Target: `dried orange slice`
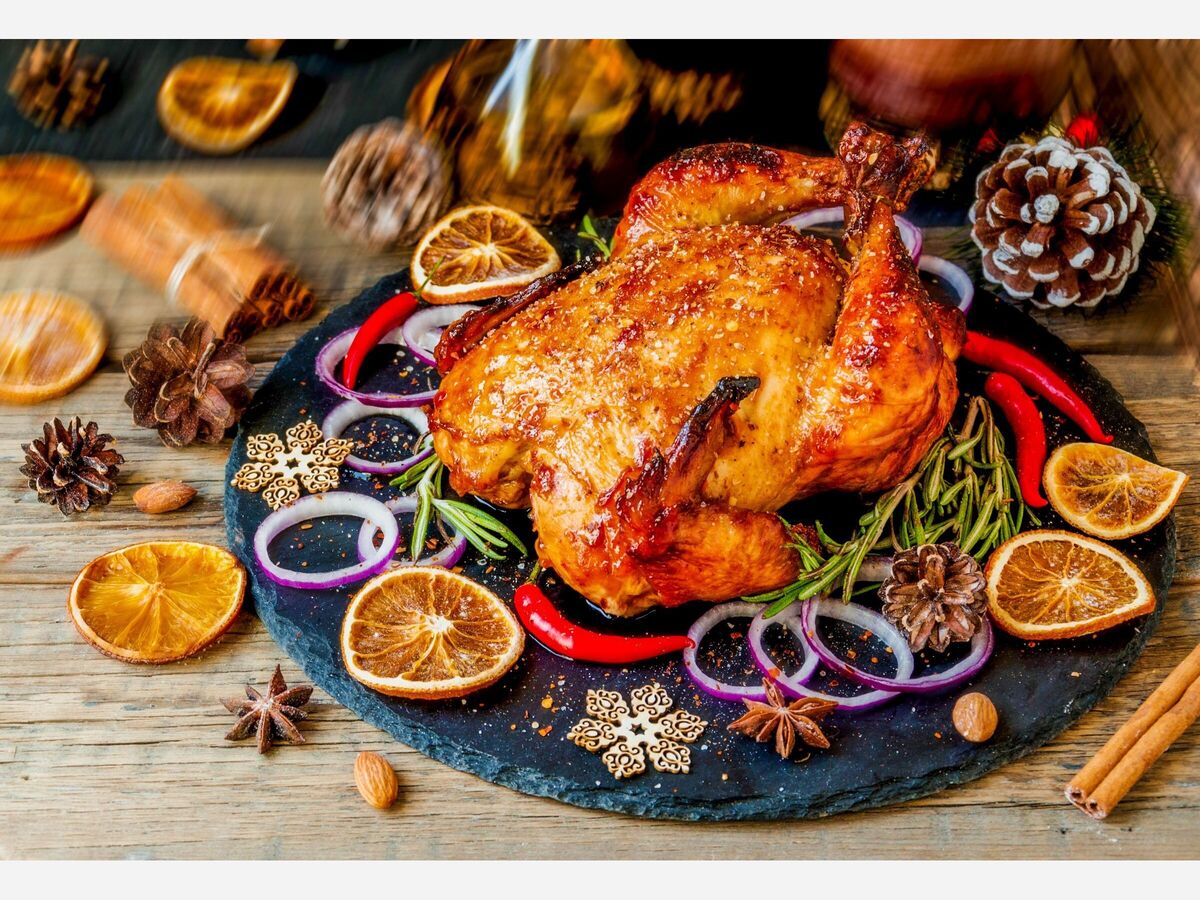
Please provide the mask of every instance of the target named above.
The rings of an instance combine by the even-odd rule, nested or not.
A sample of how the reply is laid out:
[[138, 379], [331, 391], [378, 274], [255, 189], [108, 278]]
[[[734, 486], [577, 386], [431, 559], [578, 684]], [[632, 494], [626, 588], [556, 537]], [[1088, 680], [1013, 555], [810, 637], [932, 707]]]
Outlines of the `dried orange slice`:
[[68, 605], [69, 616], [84, 639], [107, 655], [132, 663], [165, 663], [193, 655], [214, 642], [228, 629], [242, 606], [247, 574], [235, 555], [217, 546], [184, 541], [158, 541], [137, 544], [102, 555], [85, 566], [72, 585]]
[[524, 647], [524, 633], [514, 613], [491, 591], [459, 574], [433, 567], [401, 567], [376, 576], [359, 590], [346, 610], [341, 633], [342, 659], [350, 675], [363, 684], [384, 694], [412, 699], [444, 699], [460, 697], [494, 684], [516, 663]]
[[91, 175], [76, 161], [63, 156], [32, 154], [0, 157], [0, 252], [29, 249], [72, 227], [82, 216], [92, 198], [93, 182]]
[[557, 252], [532, 224], [516, 212], [496, 206], [476, 205], [453, 210], [436, 223], [421, 239], [412, 257], [411, 276], [414, 285], [421, 288], [423, 298], [431, 303], [459, 303], [511, 295], [536, 280], [560, 268], [561, 262]]
[[191, 149], [210, 154], [228, 154], [243, 149], [263, 134], [283, 109], [293, 89], [298, 73], [296, 66], [289, 62], [266, 63], [208, 57], [198, 57], [184, 61], [171, 70], [160, 89], [157, 104], [160, 121], [170, 136]]
[[1188, 475], [1147, 461], [1118, 448], [1097, 443], [1079, 442], [1064, 445], [1055, 450], [1045, 466], [1043, 479], [1047, 497], [1055, 510], [1065, 521], [1089, 535], [1109, 540], [1123, 539], [1145, 532], [1159, 523], [1171, 512], [1188, 480]]
[[38, 292], [15, 292], [0, 297], [0, 403], [30, 404], [66, 394], [89, 376], [100, 360], [106, 347], [106, 332], [103, 323], [86, 303], [66, 295]]
[[1118, 551], [1104, 543], [1071, 532], [1052, 530], [1035, 530], [1016, 535], [996, 549], [987, 563], [987, 592], [991, 616], [1001, 628], [1017, 637], [1036, 640], [1070, 638], [1097, 632], [1152, 611], [1157, 603], [1151, 586], [1135, 564]]

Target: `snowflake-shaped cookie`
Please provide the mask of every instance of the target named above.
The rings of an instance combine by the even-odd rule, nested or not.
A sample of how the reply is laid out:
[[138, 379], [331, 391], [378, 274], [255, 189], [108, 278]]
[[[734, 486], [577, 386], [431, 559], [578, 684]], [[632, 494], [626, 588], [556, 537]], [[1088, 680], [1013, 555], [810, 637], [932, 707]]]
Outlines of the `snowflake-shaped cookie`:
[[669, 712], [674, 702], [658, 683], [633, 689], [629, 706], [619, 692], [589, 689], [586, 701], [587, 717], [580, 720], [567, 735], [575, 744], [592, 752], [604, 750], [601, 758], [610, 772], [618, 779], [634, 776], [645, 772], [647, 755], [656, 770], [675, 774], [690, 772], [690, 749], [686, 745], [698, 739], [708, 723], [682, 709]]
[[321, 493], [337, 487], [339, 483], [339, 466], [355, 447], [352, 441], [343, 439], [324, 439], [320, 428], [310, 419], [291, 427], [286, 433], [287, 447], [275, 433], [250, 436], [247, 441], [247, 455], [252, 462], [245, 463], [230, 482], [234, 487], [252, 492], [262, 492], [263, 498], [272, 509], [278, 509], [300, 497], [300, 484], [311, 493]]

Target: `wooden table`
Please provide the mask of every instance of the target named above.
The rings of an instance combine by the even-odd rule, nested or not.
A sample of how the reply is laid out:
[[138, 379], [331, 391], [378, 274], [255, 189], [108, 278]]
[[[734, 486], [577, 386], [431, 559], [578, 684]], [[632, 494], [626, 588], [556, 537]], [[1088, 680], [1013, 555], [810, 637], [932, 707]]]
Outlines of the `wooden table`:
[[[1195, 485], [1187, 489], [1178, 508], [1179, 562], [1165, 614], [1144, 655], [1109, 697], [1049, 746], [972, 784], [894, 808], [810, 822], [705, 825], [637, 820], [521, 795], [433, 762], [357, 719], [318, 690], [304, 745], [257, 756], [252, 744], [223, 741], [232, 720], [218, 700], [238, 693], [245, 682], [263, 684], [278, 661], [290, 681], [302, 676], [252, 616], [244, 614], [223, 641], [194, 659], [162, 667], [135, 667], [105, 658], [80, 640], [64, 614], [67, 588], [80, 567], [101, 552], [149, 538], [186, 538], [223, 544], [222, 487], [227, 444], [179, 451], [163, 448], [154, 432], [133, 427], [122, 398], [127, 386], [120, 362], [156, 318], [178, 313], [75, 236], [20, 258], [0, 259], [0, 292], [30, 287], [59, 289], [91, 301], [110, 323], [110, 347], [96, 375], [69, 397], [28, 408], [0, 407], [0, 767], [0, 857], [500, 857], [1062, 857], [1181, 857], [1200, 852], [1200, 727], [1183, 736], [1105, 824], [1093, 822], [1063, 802], [1062, 785], [1200, 637], [1200, 512]], [[1178, 348], [1168, 307], [1157, 291], [1101, 316], [1059, 315], [1046, 320], [1055, 331], [1087, 354], [1145, 423], [1162, 461], [1199, 477], [1197, 372]], [[320, 212], [318, 163], [189, 163], [181, 173], [249, 222], [273, 222], [271, 238], [319, 289], [321, 315], [405, 262], [397, 256], [373, 256], [341, 243], [325, 229]], [[106, 509], [69, 520], [37, 502], [19, 472], [21, 448], [52, 415], [92, 417], [117, 437], [126, 461], [117, 498]], [[385, 753], [401, 776], [401, 800], [386, 814], [372, 810], [356, 795], [351, 773], [354, 756], [364, 748]], [[199, 498], [183, 511], [159, 518], [139, 514], [130, 498], [139, 485], [165, 478], [183, 479], [199, 488]], [[260, 380], [310, 322], [275, 329], [248, 343]], [[166, 166], [110, 164], [96, 170], [106, 188], [164, 174]]]

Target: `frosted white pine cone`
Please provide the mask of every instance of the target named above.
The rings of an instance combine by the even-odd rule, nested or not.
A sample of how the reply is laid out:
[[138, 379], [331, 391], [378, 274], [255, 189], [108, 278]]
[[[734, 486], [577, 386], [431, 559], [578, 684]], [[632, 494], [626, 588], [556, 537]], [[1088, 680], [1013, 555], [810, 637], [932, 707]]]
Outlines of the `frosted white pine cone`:
[[976, 200], [970, 212], [973, 240], [981, 250], [984, 276], [1018, 300], [1026, 300], [1040, 308], [1077, 306], [1093, 307], [1106, 296], [1118, 294], [1138, 267], [1141, 249], [1155, 219], [1156, 210], [1106, 147], [1079, 148], [1066, 139], [1050, 136], [1033, 145], [1018, 143], [1006, 146], [998, 161], [981, 172], [976, 183]]

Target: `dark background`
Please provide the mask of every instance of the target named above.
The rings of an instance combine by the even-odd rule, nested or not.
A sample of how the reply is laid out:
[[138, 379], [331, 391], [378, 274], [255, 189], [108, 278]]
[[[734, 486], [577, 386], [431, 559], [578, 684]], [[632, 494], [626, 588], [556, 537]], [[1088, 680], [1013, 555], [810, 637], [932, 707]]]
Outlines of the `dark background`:
[[[329, 158], [354, 128], [391, 116], [402, 116], [409, 93], [429, 66], [452, 54], [462, 42], [442, 40], [352, 41], [342, 50], [334, 50], [332, 42], [289, 41], [279, 57], [294, 62], [302, 74], [287, 107], [265, 136], [232, 158]], [[658, 158], [674, 149], [701, 141], [736, 138], [825, 150], [816, 108], [825, 82], [829, 43], [822, 41], [630, 41], [631, 48], [640, 57], [672, 70], [737, 71], [744, 73], [744, 100], [734, 113], [713, 118], [700, 129], [660, 128], [648, 153]], [[8, 95], [0, 97], [0, 153], [45, 152], [65, 154], [85, 160], [171, 160], [203, 157], [175, 143], [161, 130], [155, 108], [156, 93], [170, 69], [185, 58], [204, 55], [251, 59], [242, 40], [82, 40], [79, 55], [109, 57], [113, 78], [100, 115], [87, 127], [67, 132], [41, 130], [21, 117]], [[0, 76], [5, 84], [28, 41], [0, 41]]]

